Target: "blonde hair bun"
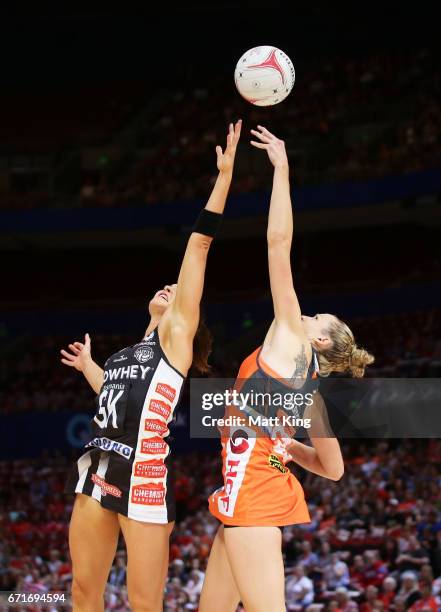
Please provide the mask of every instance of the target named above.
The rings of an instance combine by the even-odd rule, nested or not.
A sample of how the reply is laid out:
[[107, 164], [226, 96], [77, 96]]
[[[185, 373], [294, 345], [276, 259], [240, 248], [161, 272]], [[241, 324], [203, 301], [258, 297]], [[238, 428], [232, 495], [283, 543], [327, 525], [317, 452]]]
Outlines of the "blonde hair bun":
[[364, 349], [354, 346], [351, 354], [349, 360], [349, 369], [353, 377], [360, 378], [364, 376], [366, 366], [372, 364], [375, 360], [374, 356]]

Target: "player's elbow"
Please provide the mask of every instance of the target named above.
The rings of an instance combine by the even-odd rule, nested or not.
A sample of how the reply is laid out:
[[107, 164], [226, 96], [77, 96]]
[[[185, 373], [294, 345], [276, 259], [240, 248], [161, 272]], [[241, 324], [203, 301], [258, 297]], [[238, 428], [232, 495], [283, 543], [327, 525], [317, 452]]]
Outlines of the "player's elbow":
[[212, 238], [203, 234], [193, 233], [191, 237], [191, 247], [196, 251], [204, 255], [206, 255], [210, 247], [212, 240]]
[[278, 229], [276, 230], [269, 230], [267, 233], [267, 242], [269, 248], [273, 248], [277, 247], [286, 248], [290, 249], [291, 239], [290, 234], [286, 230], [282, 229]]
[[331, 470], [327, 470], [327, 478], [332, 480], [335, 481], [340, 481], [344, 474], [344, 467], [342, 464], [341, 466], [337, 466]]

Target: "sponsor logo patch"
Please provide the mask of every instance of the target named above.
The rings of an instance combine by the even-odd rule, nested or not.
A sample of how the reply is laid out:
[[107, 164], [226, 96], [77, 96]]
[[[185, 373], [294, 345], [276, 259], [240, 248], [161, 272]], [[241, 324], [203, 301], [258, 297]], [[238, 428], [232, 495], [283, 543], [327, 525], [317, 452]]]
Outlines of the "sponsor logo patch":
[[176, 395], [176, 390], [172, 387], [169, 385], [165, 383], [158, 383], [156, 386], [156, 392], [163, 396], [170, 401], [173, 401]]
[[159, 436], [155, 437], [141, 440], [141, 453], [146, 454], [162, 454], [167, 453], [168, 447], [167, 443], [160, 437]]
[[128, 359], [128, 357], [124, 355], [122, 355], [119, 357], [114, 359], [113, 361], [114, 363], [117, 362], [123, 361]]
[[103, 450], [116, 452], [125, 458], [130, 459], [133, 449], [132, 447], [121, 443], [119, 443], [106, 437], [97, 437], [92, 440], [86, 444], [86, 447], [94, 446]]
[[252, 436], [253, 430], [246, 428], [237, 428], [232, 434], [226, 445], [226, 467], [224, 477], [224, 486], [216, 499], [219, 512], [227, 516], [233, 516], [235, 507], [246, 469], [248, 463], [253, 449], [256, 442], [256, 438]]
[[153, 358], [154, 354], [153, 349], [148, 346], [142, 346], [144, 347], [140, 347], [134, 352], [134, 356], [137, 361], [141, 363], [144, 363]]
[[136, 346], [147, 345], [152, 346], [156, 345], [156, 341], [152, 340], [152, 339], [154, 336], [154, 332], [151, 332], [149, 335], [144, 338], [143, 339], [143, 340], [135, 345]]
[[147, 478], [164, 478], [167, 472], [167, 468], [162, 460], [151, 460], [147, 461], [135, 462], [134, 476], [142, 477]]
[[248, 443], [249, 435], [244, 429], [238, 429], [233, 432], [230, 439], [230, 443], [231, 449], [234, 454], [240, 454], [244, 453], [248, 450], [249, 446], [249, 441]]
[[273, 467], [278, 470], [282, 473], [285, 473], [289, 471], [287, 467], [283, 464], [277, 456], [278, 455], [270, 454], [268, 458], [268, 462], [271, 467]]
[[162, 417], [166, 420], [168, 419], [172, 411], [172, 407], [164, 401], [156, 399], [151, 399], [149, 405], [149, 410], [154, 413]]
[[101, 488], [101, 493], [103, 497], [107, 494], [120, 498], [122, 494], [121, 490], [117, 487], [108, 483], [102, 478], [97, 474], [95, 473], [91, 475], [91, 479], [95, 484]]
[[131, 500], [133, 504], [151, 505], [155, 506], [160, 505], [164, 505], [165, 495], [165, 489], [162, 484], [156, 483], [146, 483], [148, 484], [136, 485], [132, 488]]
[[168, 433], [168, 428], [166, 424], [162, 421], [158, 419], [145, 419], [145, 431], [153, 432], [158, 434], [162, 437], [167, 431]]
[[126, 367], [120, 367], [116, 368], [106, 369], [104, 373], [104, 382], [115, 380], [122, 379], [138, 379], [141, 373], [141, 379], [145, 380], [148, 373], [152, 368], [148, 366], [139, 365], [135, 364], [136, 365], [129, 365]]

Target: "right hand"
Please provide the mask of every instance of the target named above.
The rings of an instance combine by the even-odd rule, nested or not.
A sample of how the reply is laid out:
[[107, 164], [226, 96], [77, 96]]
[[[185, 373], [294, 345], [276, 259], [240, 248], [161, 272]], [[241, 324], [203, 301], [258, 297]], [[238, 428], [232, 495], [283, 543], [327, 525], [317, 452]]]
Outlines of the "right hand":
[[254, 136], [258, 137], [261, 142], [251, 141], [252, 145], [257, 148], [266, 150], [270, 160], [274, 167], [284, 167], [288, 168], [288, 160], [284, 141], [279, 139], [267, 130], [265, 127], [258, 125], [257, 127], [259, 131], [255, 130], [251, 130], [251, 132]]
[[59, 352], [65, 357], [61, 359], [62, 363], [83, 372], [85, 368], [91, 359], [91, 342], [89, 334], [86, 332], [85, 337], [84, 344], [80, 342], [75, 342], [69, 345], [70, 352], [63, 350], [63, 349]]
[[242, 122], [240, 119], [235, 124], [231, 123], [229, 125], [229, 131], [227, 137], [227, 142], [225, 150], [223, 152], [221, 146], [216, 146], [217, 166], [220, 173], [225, 174], [232, 174], [237, 147], [240, 137]]

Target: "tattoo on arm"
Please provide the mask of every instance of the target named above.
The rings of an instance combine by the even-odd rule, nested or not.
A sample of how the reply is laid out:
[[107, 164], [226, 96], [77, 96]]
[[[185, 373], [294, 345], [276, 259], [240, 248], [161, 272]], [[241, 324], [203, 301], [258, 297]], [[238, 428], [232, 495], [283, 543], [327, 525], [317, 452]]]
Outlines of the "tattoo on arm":
[[305, 346], [302, 344], [300, 353], [296, 356], [295, 360], [295, 369], [293, 373], [290, 381], [295, 383], [296, 379], [304, 379], [306, 375], [309, 366], [305, 350]]

